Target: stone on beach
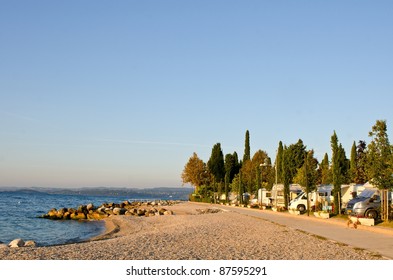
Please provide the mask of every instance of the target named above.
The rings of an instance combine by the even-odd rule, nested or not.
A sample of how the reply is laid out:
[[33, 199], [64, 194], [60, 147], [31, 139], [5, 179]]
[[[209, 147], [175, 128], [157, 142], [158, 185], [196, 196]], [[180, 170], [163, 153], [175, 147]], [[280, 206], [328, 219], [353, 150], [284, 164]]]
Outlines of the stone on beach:
[[9, 247], [14, 248], [22, 247], [26, 244], [25, 243], [22, 239], [16, 239], [12, 240], [9, 244]]
[[25, 242], [24, 247], [37, 247], [37, 246], [36, 242], [32, 240], [29, 240]]
[[112, 210], [114, 215], [124, 215], [127, 211], [127, 209], [118, 207], [117, 207]]

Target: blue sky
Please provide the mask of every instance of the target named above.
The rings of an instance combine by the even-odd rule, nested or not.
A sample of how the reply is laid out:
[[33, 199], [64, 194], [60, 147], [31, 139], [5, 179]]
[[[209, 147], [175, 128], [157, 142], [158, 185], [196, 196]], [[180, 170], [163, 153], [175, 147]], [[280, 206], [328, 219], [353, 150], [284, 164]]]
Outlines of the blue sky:
[[321, 159], [325, 152], [330, 155], [330, 138], [335, 130], [349, 157], [352, 141], [369, 140], [368, 133], [377, 119], [387, 120], [388, 134], [392, 136], [393, 62], [393, 1], [387, 1], [183, 1], [0, 1], [0, 186], [46, 186], [59, 187], [114, 186], [137, 187], [181, 186], [181, 171], [194, 151], [207, 162], [213, 145], [220, 141], [224, 154], [236, 152], [243, 157], [245, 131], [250, 130], [252, 154], [259, 149], [266, 150], [273, 158], [279, 141], [289, 146], [300, 138]]

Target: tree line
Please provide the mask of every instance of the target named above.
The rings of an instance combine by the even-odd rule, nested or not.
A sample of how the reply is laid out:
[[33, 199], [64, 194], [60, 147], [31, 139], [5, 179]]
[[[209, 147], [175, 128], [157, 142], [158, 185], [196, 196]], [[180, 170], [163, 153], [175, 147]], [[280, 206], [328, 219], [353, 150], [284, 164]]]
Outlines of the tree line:
[[250, 149], [250, 132], [246, 131], [243, 157], [240, 161], [236, 151], [224, 156], [220, 142], [214, 145], [209, 159], [206, 163], [194, 152], [185, 165], [181, 176], [183, 184], [189, 183], [195, 187], [194, 193], [205, 198], [218, 194], [224, 194], [227, 200], [229, 192], [257, 194], [258, 189], [263, 188], [270, 190], [276, 183], [284, 185], [285, 206], [289, 204], [289, 190], [290, 184], [297, 183], [304, 187], [307, 192], [315, 190], [318, 185], [333, 184], [334, 208], [337, 215], [340, 209], [341, 185], [350, 183], [363, 184], [369, 181], [380, 190], [393, 190], [393, 146], [389, 143], [386, 120], [377, 120], [368, 135], [371, 139], [368, 145], [364, 139], [353, 143], [350, 154], [350, 158], [348, 159], [335, 131], [331, 137], [331, 160], [326, 152], [320, 163], [315, 156], [313, 149], [308, 149], [300, 138], [295, 144], [285, 145], [280, 141], [277, 147], [274, 164], [266, 151], [259, 149], [251, 158]]

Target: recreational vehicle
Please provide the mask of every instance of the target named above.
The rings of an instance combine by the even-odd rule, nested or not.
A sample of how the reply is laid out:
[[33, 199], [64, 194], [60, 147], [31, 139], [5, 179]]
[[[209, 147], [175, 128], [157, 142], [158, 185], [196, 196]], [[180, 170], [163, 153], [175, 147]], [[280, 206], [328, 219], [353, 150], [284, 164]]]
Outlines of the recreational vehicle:
[[[284, 186], [283, 184], [279, 184], [277, 185], [273, 185], [273, 187], [271, 191], [271, 206], [276, 208], [279, 207], [284, 207], [285, 205]], [[289, 201], [296, 197], [303, 191], [301, 186], [297, 184], [291, 184], [289, 188], [290, 192], [289, 193], [288, 201]]]
[[269, 191], [264, 188], [258, 190], [258, 204], [262, 206], [269, 207], [271, 207], [272, 206], [272, 202], [271, 198], [272, 194], [271, 191]]
[[[307, 195], [304, 191], [300, 193], [297, 197], [290, 201], [289, 206], [290, 210], [291, 209], [297, 210], [303, 213], [309, 208], [307, 208], [308, 202], [310, 206], [310, 208], [315, 208], [317, 204], [323, 206], [320, 208], [324, 209], [329, 210], [329, 206], [333, 200], [332, 191], [333, 187], [330, 185], [323, 185], [318, 187], [317, 191], [312, 192]], [[307, 200], [309, 196], [309, 202]]]
[[[376, 188], [367, 188], [360, 193], [357, 197], [349, 201], [345, 209], [345, 213], [354, 216], [360, 217], [364, 217], [376, 219], [380, 217], [381, 207], [381, 192]], [[389, 208], [391, 208], [392, 196], [392, 192], [388, 192], [388, 201]]]

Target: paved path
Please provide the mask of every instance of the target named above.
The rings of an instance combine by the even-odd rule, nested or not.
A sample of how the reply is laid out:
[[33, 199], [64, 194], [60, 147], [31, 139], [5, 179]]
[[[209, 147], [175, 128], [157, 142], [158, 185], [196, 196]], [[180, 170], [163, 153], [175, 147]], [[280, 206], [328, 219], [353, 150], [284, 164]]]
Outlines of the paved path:
[[217, 205], [213, 206], [245, 215], [252, 216], [297, 229], [335, 241], [353, 246], [353, 247], [365, 249], [380, 254], [388, 259], [393, 259], [393, 229], [376, 227], [360, 226], [356, 229], [347, 226], [346, 220], [332, 219], [322, 219], [312, 216], [302, 215], [298, 216], [287, 213], [281, 213], [268, 210], [263, 210]]

